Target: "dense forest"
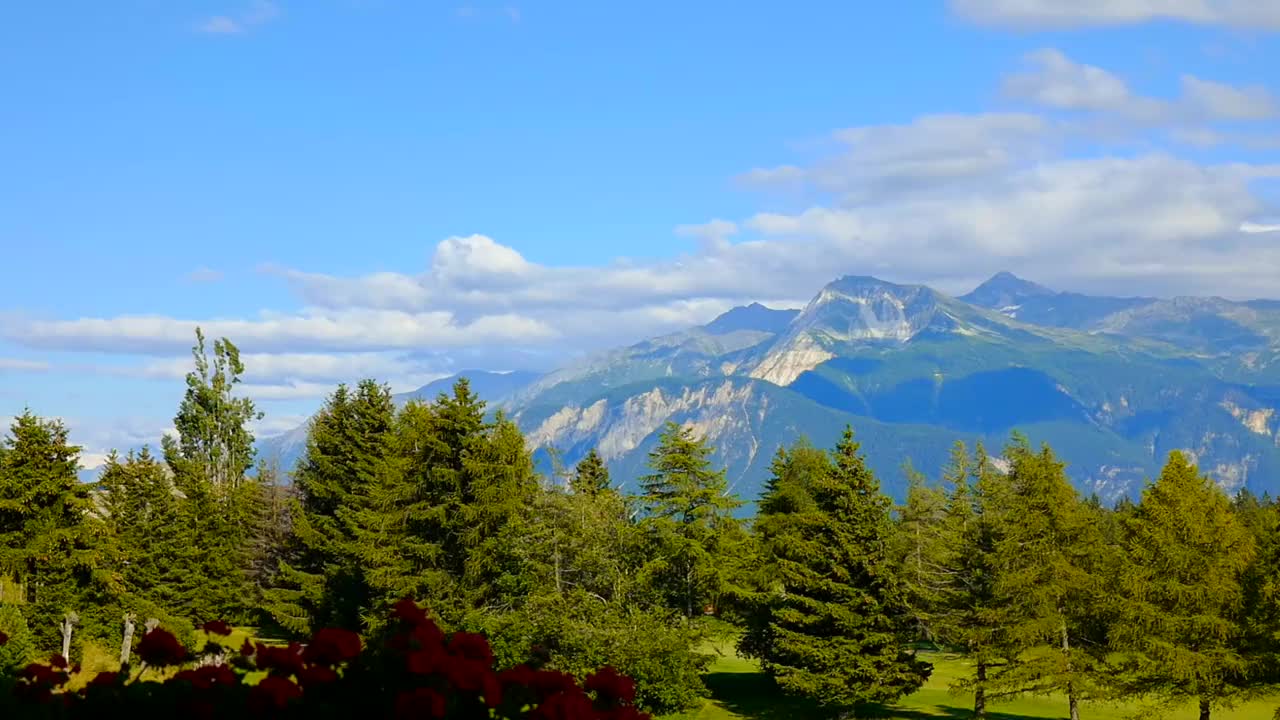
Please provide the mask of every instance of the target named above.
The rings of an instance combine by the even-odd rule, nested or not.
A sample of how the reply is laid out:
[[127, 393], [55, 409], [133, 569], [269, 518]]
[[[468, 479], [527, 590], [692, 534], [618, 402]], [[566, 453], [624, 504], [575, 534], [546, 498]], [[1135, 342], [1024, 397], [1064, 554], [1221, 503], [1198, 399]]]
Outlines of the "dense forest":
[[[78, 454], [63, 423], [27, 412], [16, 419], [0, 448], [0, 639], [0, 674], [15, 678], [28, 664], [60, 653], [73, 665], [106, 653], [126, 664], [148, 629], [164, 627], [195, 654], [209, 624], [221, 620], [283, 643], [331, 628], [379, 638], [405, 597], [420, 602], [440, 628], [487, 636], [496, 668], [514, 667], [535, 656], [547, 667], [582, 676], [607, 665], [634, 679], [638, 706], [659, 714], [691, 707], [703, 693], [708, 638], [730, 636], [783, 690], [849, 713], [914, 692], [932, 672], [917, 650], [933, 646], [967, 654], [974, 671], [956, 686], [973, 694], [975, 718], [1019, 695], [1057, 693], [1068, 697], [1073, 720], [1094, 700], [1124, 698], [1199, 705], [1201, 718], [1244, 698], [1266, 695], [1280, 686], [1280, 506], [1244, 492], [1232, 498], [1177, 451], [1137, 499], [1110, 507], [1075, 490], [1054, 450], [1015, 434], [998, 454], [959, 444], [935, 480], [904, 464], [910, 487], [901, 505], [888, 498], [867, 466], [851, 427], [833, 449], [801, 443], [778, 450], [762, 498], [735, 498], [707, 443], [689, 428], [668, 423], [642, 477], [611, 478], [599, 453], [541, 477], [520, 431], [502, 415], [490, 416], [464, 379], [433, 401], [396, 406], [388, 387], [373, 380], [336, 388], [311, 423], [305, 455], [289, 475], [255, 460], [250, 425], [261, 413], [235, 390], [244, 369], [234, 343], [198, 337], [184, 396], [160, 448], [112, 456], [93, 485], [77, 481]], [[734, 513], [746, 499], [758, 502], [754, 519]]]

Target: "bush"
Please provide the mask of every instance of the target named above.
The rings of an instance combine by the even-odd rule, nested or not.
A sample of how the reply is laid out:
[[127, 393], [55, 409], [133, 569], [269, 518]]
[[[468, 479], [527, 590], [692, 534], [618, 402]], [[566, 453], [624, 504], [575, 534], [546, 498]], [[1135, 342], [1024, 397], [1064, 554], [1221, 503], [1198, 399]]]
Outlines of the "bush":
[[[0, 717], [67, 719], [110, 717], [185, 717], [200, 718], [254, 716], [308, 719], [362, 717], [527, 720], [640, 720], [649, 718], [630, 705], [635, 695], [634, 681], [607, 667], [589, 675], [581, 685], [572, 675], [522, 664], [502, 672], [496, 671], [491, 647], [483, 635], [461, 632], [447, 636], [413, 602], [406, 600], [396, 606], [392, 622], [367, 651], [356, 633], [334, 629], [319, 629], [306, 646], [271, 647], [246, 642], [229, 664], [189, 667], [190, 653], [175, 636], [162, 628], [145, 635], [137, 645], [137, 659], [149, 667], [183, 668], [163, 682], [143, 681], [110, 672], [101, 673], [80, 692], [67, 692], [66, 661], [27, 665], [19, 674], [10, 695], [0, 699]], [[254, 670], [268, 675], [251, 687], [244, 677]]]
[[500, 666], [524, 661], [531, 646], [539, 648], [540, 660], [547, 667], [581, 676], [600, 666], [611, 666], [635, 680], [638, 706], [659, 714], [686, 710], [696, 705], [705, 692], [702, 676], [713, 657], [692, 650], [702, 644], [703, 634], [699, 626], [687, 627], [683, 618], [658, 608], [644, 609], [605, 602], [584, 593], [572, 593], [565, 596], [533, 599], [519, 611], [486, 618], [470, 626], [491, 637]]

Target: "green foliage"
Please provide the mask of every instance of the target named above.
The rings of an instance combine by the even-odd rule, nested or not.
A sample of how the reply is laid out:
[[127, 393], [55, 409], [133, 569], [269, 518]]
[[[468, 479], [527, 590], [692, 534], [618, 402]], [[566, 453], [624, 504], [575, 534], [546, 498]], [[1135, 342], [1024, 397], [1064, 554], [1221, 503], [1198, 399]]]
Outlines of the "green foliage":
[[649, 462], [652, 473], [640, 478], [642, 492], [640, 502], [644, 517], [641, 523], [651, 542], [651, 559], [644, 572], [672, 608], [692, 618], [706, 606], [717, 607], [722, 596], [732, 588], [736, 572], [747, 549], [746, 538], [732, 512], [742, 503], [729, 493], [724, 469], [712, 469], [710, 458], [713, 450], [704, 440], [695, 436], [693, 429], [668, 422], [660, 435], [657, 447], [650, 453]]
[[896, 569], [902, 579], [916, 627], [917, 639], [936, 643], [940, 638], [934, 625], [935, 618], [941, 611], [942, 597], [948, 588], [952, 575], [946, 564], [946, 558], [953, 541], [946, 531], [947, 496], [942, 488], [930, 484], [908, 461], [903, 469], [908, 478], [906, 500], [896, 511], [896, 532], [893, 539], [893, 550]]
[[356, 546], [358, 514], [368, 506], [374, 485], [385, 484], [385, 476], [394, 466], [396, 419], [389, 388], [365, 379], [353, 391], [340, 385], [310, 424], [305, 456], [295, 471], [290, 533], [278, 571], [277, 586], [268, 592], [268, 606], [274, 619], [290, 632], [304, 634], [317, 627], [333, 627], [359, 631], [363, 613], [369, 608], [371, 593], [360, 548]]
[[570, 481], [570, 486], [574, 492], [592, 494], [607, 490], [611, 487], [609, 472], [597, 450], [593, 448], [576, 465], [573, 476]]
[[223, 618], [246, 619], [251, 615], [255, 591], [249, 573], [253, 560], [253, 533], [265, 493], [259, 480], [248, 475], [254, 459], [253, 438], [247, 423], [262, 417], [251, 400], [233, 395], [244, 371], [237, 347], [224, 337], [214, 342], [212, 364], [207, 356], [203, 334], [198, 328], [192, 352], [195, 368], [186, 378], [187, 388], [174, 420], [177, 437], [163, 437], [164, 459], [182, 497], [180, 524], [187, 534], [183, 581], [177, 607], [185, 617], [200, 621]]
[[996, 668], [991, 681], [1001, 694], [1064, 692], [1073, 706], [1081, 699], [1105, 694], [1100, 665], [1106, 650], [1104, 639], [1093, 636], [1095, 616], [1104, 603], [1105, 585], [1097, 571], [1096, 559], [1103, 545], [1099, 529], [1065, 476], [1065, 467], [1046, 445], [1038, 453], [1017, 436], [1004, 453], [1011, 466], [1002, 483], [992, 476], [988, 495], [994, 524], [993, 568], [995, 576], [992, 604], [988, 614], [998, 628], [995, 636], [1006, 655], [1006, 663]]
[[19, 606], [8, 603], [0, 603], [0, 633], [7, 637], [7, 642], [0, 644], [0, 676], [14, 674], [38, 656], [35, 638]]
[[[807, 475], [808, 493], [789, 505], [767, 496], [761, 507], [786, 509], [763, 516], [757, 530], [777, 569], [778, 583], [759, 611], [764, 613], [742, 644], [744, 651], [761, 659], [763, 668], [787, 691], [809, 696], [824, 704], [844, 706], [891, 700], [916, 690], [929, 676], [929, 667], [907, 650], [914, 629], [906, 592], [894, 572], [890, 546], [893, 534], [888, 499], [881, 493], [877, 478], [867, 469], [849, 428], [831, 456], [827, 471]], [[785, 472], [772, 483], [775, 492], [793, 495], [785, 454], [774, 466]]]
[[77, 611], [91, 598], [95, 605], [111, 602], [110, 577], [102, 570], [102, 526], [89, 515], [92, 504], [88, 487], [77, 480], [79, 448], [68, 443], [68, 430], [59, 420], [42, 420], [28, 411], [16, 418], [3, 444], [6, 449], [0, 469], [0, 572], [12, 577], [27, 591], [24, 613], [41, 648], [60, 648], [58, 626], [67, 612]]
[[1240, 621], [1246, 590], [1243, 582], [1257, 551], [1251, 534], [1232, 511], [1228, 497], [1179, 452], [1172, 452], [1159, 478], [1145, 489], [1140, 503], [1125, 524], [1125, 560], [1118, 582], [1123, 597], [1112, 632], [1114, 644], [1125, 651], [1128, 688], [1178, 699], [1195, 698], [1209, 708], [1229, 701], [1248, 686], [1248, 661], [1241, 651], [1242, 630]]

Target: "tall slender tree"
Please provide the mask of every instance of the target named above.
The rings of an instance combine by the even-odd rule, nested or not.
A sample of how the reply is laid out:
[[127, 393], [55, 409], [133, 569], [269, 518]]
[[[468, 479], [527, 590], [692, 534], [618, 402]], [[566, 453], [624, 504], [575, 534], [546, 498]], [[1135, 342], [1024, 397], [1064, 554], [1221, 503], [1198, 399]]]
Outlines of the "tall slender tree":
[[[760, 525], [776, 564], [780, 583], [767, 604], [765, 622], [756, 622], [754, 637], [743, 646], [785, 690], [809, 696], [825, 704], [841, 706], [893, 700], [920, 687], [932, 669], [907, 649], [913, 635], [912, 613], [905, 592], [894, 571], [890, 545], [893, 533], [889, 499], [881, 493], [878, 481], [866, 465], [848, 427], [831, 457], [829, 470], [811, 476], [805, 502], [779, 506], [767, 497], [763, 505], [783, 510]], [[775, 494], [787, 485], [781, 480], [773, 485]]]
[[893, 543], [896, 563], [911, 605], [919, 639], [936, 643], [940, 638], [935, 623], [941, 610], [942, 596], [952, 578], [945, 564], [945, 554], [954, 541], [946, 535], [947, 496], [941, 487], [930, 484], [923, 474], [916, 470], [908, 460], [903, 467], [908, 481], [905, 502], [896, 509], [896, 531]]
[[237, 347], [225, 338], [214, 341], [212, 362], [207, 352], [203, 333], [198, 328], [192, 353], [195, 369], [186, 376], [187, 388], [174, 420], [177, 437], [165, 435], [162, 442], [165, 460], [183, 497], [183, 524], [190, 533], [190, 555], [184, 578], [182, 609], [189, 618], [202, 621], [218, 618], [249, 619], [252, 612], [247, 601], [255, 596], [248, 572], [252, 563], [252, 530], [264, 496], [259, 480], [248, 475], [254, 461], [254, 438], [248, 424], [263, 417], [250, 399], [234, 395], [244, 370]]
[[[1045, 694], [1058, 691], [1067, 696], [1071, 720], [1078, 720], [1080, 700], [1104, 694], [1099, 669], [1106, 647], [1088, 633], [1095, 627], [1092, 619], [1102, 606], [1103, 585], [1093, 571], [1093, 558], [1101, 546], [1101, 537], [1065, 473], [1065, 467], [1046, 444], [1037, 452], [1017, 435], [1005, 451], [1010, 467], [1005, 490], [992, 498], [997, 506], [993, 561], [995, 578], [993, 608], [1008, 655], [1008, 662], [997, 669], [993, 680], [1003, 693]], [[1047, 646], [1057, 648], [1052, 652], [1033, 652]]]
[[1156, 693], [1174, 700], [1190, 699], [1198, 702], [1200, 720], [1209, 720], [1213, 708], [1229, 702], [1249, 687], [1248, 662], [1241, 652], [1244, 579], [1257, 550], [1248, 529], [1237, 519], [1225, 494], [1180, 452], [1174, 450], [1157, 480], [1145, 487], [1140, 504], [1126, 522], [1125, 544], [1126, 560], [1121, 571], [1120, 586], [1123, 596], [1113, 630], [1114, 643], [1127, 659], [1129, 690]]

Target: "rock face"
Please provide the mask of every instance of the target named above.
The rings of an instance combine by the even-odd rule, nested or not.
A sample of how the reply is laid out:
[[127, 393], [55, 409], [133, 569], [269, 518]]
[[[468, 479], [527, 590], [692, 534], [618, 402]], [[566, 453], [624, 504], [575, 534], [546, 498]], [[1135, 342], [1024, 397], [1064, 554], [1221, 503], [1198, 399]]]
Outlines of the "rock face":
[[[998, 450], [1017, 429], [1034, 443], [1049, 442], [1069, 462], [1068, 471], [1081, 489], [1111, 499], [1139, 491], [1145, 478], [1156, 475], [1171, 449], [1187, 450], [1225, 487], [1280, 491], [1280, 302], [1232, 302], [1215, 298], [1110, 298], [1061, 293], [1002, 272], [968, 294], [955, 299], [924, 286], [895, 284], [864, 276], [846, 276], [827, 285], [801, 310], [775, 310], [756, 304], [734, 309], [705, 325], [614, 350], [543, 376], [523, 375], [497, 383], [472, 381], [484, 398], [516, 420], [541, 458], [553, 447], [568, 464], [596, 447], [624, 486], [646, 472], [646, 459], [665, 421], [691, 425], [713, 444], [735, 490], [749, 501], [757, 497], [776, 448], [804, 436], [819, 447], [831, 446], [846, 423], [853, 426], [870, 463], [891, 493], [903, 489], [901, 463], [909, 457], [917, 468], [936, 473], [956, 439]], [[426, 394], [432, 396], [453, 381], [447, 378]]]

